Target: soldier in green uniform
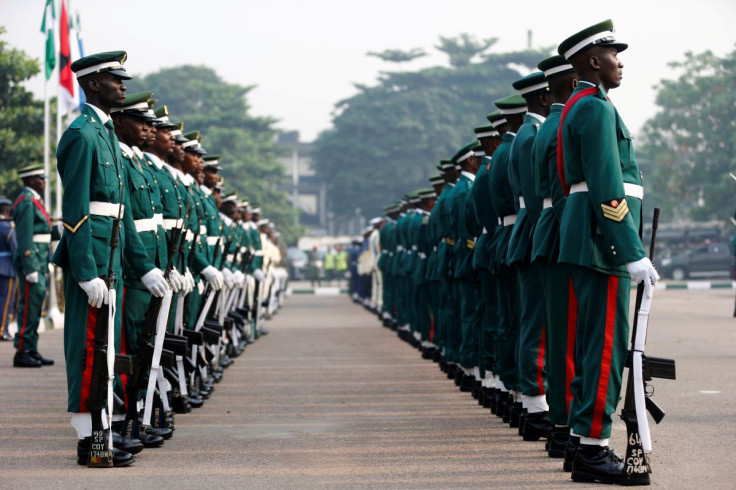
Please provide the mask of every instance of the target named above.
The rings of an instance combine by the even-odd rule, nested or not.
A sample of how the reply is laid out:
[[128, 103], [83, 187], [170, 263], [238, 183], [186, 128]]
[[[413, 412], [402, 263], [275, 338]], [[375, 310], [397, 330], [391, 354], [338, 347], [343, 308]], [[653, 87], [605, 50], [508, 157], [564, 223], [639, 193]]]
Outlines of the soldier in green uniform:
[[630, 134], [615, 108], [607, 98], [607, 92], [620, 85], [623, 65], [616, 56], [628, 46], [615, 40], [612, 21], [607, 20], [573, 35], [560, 44], [558, 52], [574, 66], [580, 80], [562, 114], [558, 142], [558, 170], [563, 190], [569, 194], [562, 218], [559, 262], [572, 264], [573, 285], [578, 304], [575, 365], [569, 423], [573, 436], [580, 436], [580, 445], [573, 463], [572, 478], [576, 481], [615, 483], [621, 480], [623, 464], [608, 446], [612, 416], [619, 399], [629, 331], [628, 315], [631, 280], [643, 283], [647, 290], [660, 278], [647, 256], [638, 234], [643, 193], [639, 169], [633, 152]]
[[[494, 276], [489, 268], [491, 254], [489, 248], [489, 239], [497, 226], [497, 217], [491, 200], [489, 180], [493, 154], [500, 143], [500, 132], [491, 124], [473, 129], [483, 149], [484, 154], [480, 159], [480, 163], [470, 197], [476, 221], [481, 230], [473, 250], [473, 268], [476, 273], [479, 283], [481, 325], [479, 333], [479, 358], [478, 363], [482, 380], [482, 386], [479, 401], [486, 408], [492, 408], [492, 394], [495, 387], [493, 337], [495, 330], [498, 304], [497, 289]], [[492, 116], [494, 122], [503, 118], [498, 112]]]
[[[168, 258], [167, 242], [163, 226], [161, 194], [157, 183], [139, 147], [146, 145], [149, 137], [148, 124], [152, 118], [149, 114], [149, 101], [152, 95], [151, 91], [127, 95], [121, 106], [112, 108], [110, 112], [121, 151], [123, 165], [127, 171], [126, 187], [129, 193], [130, 207], [127, 211], [132, 214], [135, 227], [150, 259], [158, 268], [165, 269]], [[123, 319], [125, 335], [122, 350], [127, 354], [137, 356], [141, 349], [141, 337], [152, 296], [136, 274], [132, 266], [126, 261], [123, 268], [124, 282], [124, 304]], [[163, 427], [144, 432], [140, 431], [136, 409], [136, 417], [128, 417], [121, 429], [126, 437], [140, 440], [145, 447], [158, 447], [162, 445], [164, 437], [169, 438], [172, 433], [171, 429]], [[136, 404], [141, 396], [141, 392], [134, 386], [125, 386], [126, 404]], [[120, 416], [113, 415], [113, 423]]]
[[[129, 194], [124, 189], [127, 174], [109, 114], [112, 107], [121, 105], [126, 97], [123, 80], [131, 78], [122, 66], [127, 56], [123, 50], [92, 55], [73, 62], [72, 68], [86, 96], [87, 103], [81, 113], [63, 134], [57, 149], [58, 168], [64, 189], [62, 216], [64, 231], [53, 260], [64, 269], [65, 301], [65, 319], [64, 340], [68, 387], [68, 411], [73, 412], [72, 423], [78, 434], [78, 463], [86, 465], [91, 446], [92, 422], [87, 404], [94, 359], [93, 345], [98, 309], [109, 296], [106, 285], [101, 277], [107, 274], [110, 265], [116, 273], [114, 313], [115, 350], [120, 350], [122, 291], [122, 264], [124, 258], [151, 293], [161, 297], [167, 287], [163, 274], [150, 259], [136, 231], [130, 208]], [[109, 265], [113, 220], [121, 214], [122, 218], [119, 241], [119, 249]], [[114, 466], [128, 466], [133, 460], [132, 454], [113, 448]]]
[[564, 208], [566, 198], [561, 188], [557, 171], [557, 135], [561, 113], [565, 103], [577, 84], [577, 76], [573, 68], [562, 56], [556, 55], [542, 61], [537, 67], [542, 70], [549, 85], [550, 113], [539, 129], [532, 148], [532, 172], [534, 176], [536, 195], [542, 199], [542, 211], [534, 230], [531, 260], [538, 265], [545, 300], [547, 388], [548, 418], [556, 427], [547, 434], [547, 450], [551, 457], [563, 457], [569, 436], [569, 430], [567, 426], [569, 401], [572, 397], [570, 384], [574, 376], [574, 343], [575, 325], [569, 323], [575, 321], [577, 310], [568, 264], [557, 263], [559, 248], [559, 224]]
[[39, 165], [32, 165], [19, 170], [19, 176], [22, 180], [24, 187], [13, 205], [13, 217], [17, 242], [17, 246], [13, 254], [13, 264], [15, 268], [19, 286], [18, 328], [14, 341], [16, 351], [13, 361], [13, 367], [39, 367], [43, 365], [53, 365], [54, 361], [43, 357], [38, 351], [38, 328], [41, 317], [41, 311], [46, 292], [46, 276], [48, 272], [49, 246], [52, 236], [52, 228], [51, 221], [43, 205], [43, 195], [46, 183], [46, 178], [43, 167]]
[[415, 306], [415, 316], [420, 337], [423, 358], [432, 358], [434, 347], [431, 341], [432, 327], [432, 314], [430, 304], [431, 293], [427, 272], [428, 257], [432, 250], [429, 239], [429, 217], [436, 200], [436, 194], [433, 188], [427, 188], [417, 191], [421, 201], [418, 210], [419, 223], [416, 231], [417, 257], [416, 264], [412, 273], [412, 279], [415, 290], [414, 302]]
[[456, 307], [458, 314], [458, 320], [455, 325], [458, 329], [454, 333], [458, 354], [458, 363], [465, 372], [460, 385], [461, 391], [470, 391], [479, 383], [479, 338], [478, 331], [480, 324], [478, 315], [479, 289], [475, 283], [475, 276], [472, 266], [473, 253], [476, 236], [480, 234], [472, 205], [473, 204], [471, 191], [480, 162], [480, 157], [475, 156], [477, 141], [472, 141], [461, 147], [453, 157], [453, 161], [460, 166], [461, 171], [450, 199], [451, 236], [455, 242], [453, 253], [453, 273]]
[[531, 149], [539, 127], [544, 121], [549, 111], [548, 86], [543, 74], [540, 70], [512, 83], [526, 101], [527, 109], [523, 124], [519, 129], [510, 149], [509, 182], [516, 199], [516, 210], [517, 218], [510, 237], [507, 254], [507, 263], [515, 267], [518, 279], [519, 331], [517, 356], [518, 372], [517, 388], [521, 393], [523, 411], [520, 423], [520, 432], [526, 441], [535, 441], [546, 436], [551, 424], [547, 417], [545, 358], [545, 339], [544, 302], [538, 300], [543, 294], [537, 265], [530, 262], [533, 231], [542, 208], [542, 199], [536, 194], [532, 172]]
[[436, 335], [438, 327], [440, 298], [440, 281], [441, 279], [436, 267], [437, 251], [437, 246], [439, 242], [439, 237], [436, 230], [436, 218], [434, 221], [432, 216], [436, 216], [435, 210], [438, 200], [444, 189], [445, 181], [441, 174], [437, 174], [429, 178], [435, 193], [434, 201], [427, 220], [426, 230], [427, 250], [427, 260], [425, 268], [425, 274], [428, 285], [430, 314], [430, 326], [429, 339], [430, 345], [426, 353], [426, 357], [438, 362], [441, 358], [441, 353], [436, 342]]

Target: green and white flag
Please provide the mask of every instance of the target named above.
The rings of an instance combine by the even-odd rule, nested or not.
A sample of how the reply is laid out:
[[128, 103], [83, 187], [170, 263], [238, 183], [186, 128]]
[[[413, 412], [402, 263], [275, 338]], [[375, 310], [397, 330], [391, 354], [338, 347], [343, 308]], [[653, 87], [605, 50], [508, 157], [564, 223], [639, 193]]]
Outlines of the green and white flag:
[[56, 62], [55, 38], [54, 33], [55, 17], [54, 0], [47, 0], [46, 3], [43, 20], [41, 28], [41, 32], [46, 35], [45, 64], [45, 71], [46, 81], [50, 78], [55, 68]]

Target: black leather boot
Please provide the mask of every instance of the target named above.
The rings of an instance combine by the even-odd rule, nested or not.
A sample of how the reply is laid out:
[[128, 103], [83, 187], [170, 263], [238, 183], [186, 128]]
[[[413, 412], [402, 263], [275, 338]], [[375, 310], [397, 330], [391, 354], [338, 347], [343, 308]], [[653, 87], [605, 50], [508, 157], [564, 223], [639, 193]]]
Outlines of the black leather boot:
[[580, 444], [574, 460], [571, 477], [573, 481], [590, 483], [597, 482], [612, 484], [618, 483], [622, 480], [623, 463], [619, 457], [615, 455], [610, 447], [606, 446], [590, 445]]
[[525, 441], [537, 441], [541, 438], [546, 438], [549, 431], [554, 428], [554, 426], [548, 417], [548, 412], [544, 412], [530, 413], [526, 415], [524, 427], [522, 435]]

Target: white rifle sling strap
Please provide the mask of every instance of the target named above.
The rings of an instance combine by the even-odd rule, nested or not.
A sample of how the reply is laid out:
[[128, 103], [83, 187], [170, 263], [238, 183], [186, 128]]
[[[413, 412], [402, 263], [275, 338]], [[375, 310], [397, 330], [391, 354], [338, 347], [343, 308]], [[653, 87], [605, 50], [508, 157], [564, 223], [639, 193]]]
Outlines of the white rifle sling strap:
[[634, 349], [632, 359], [632, 363], [634, 386], [633, 388], [637, 423], [643, 451], [649, 454], [652, 450], [652, 445], [645, 402], [645, 393], [643, 377], [643, 353], [645, 347], [649, 313], [652, 301], [652, 295], [653, 287], [644, 288], [644, 293], [642, 297], [641, 305], [638, 311], [636, 336], [634, 340]]
[[[166, 327], [172, 299], [172, 291], [168, 288], [165, 293], [157, 316], [155, 333], [154, 348], [147, 387], [146, 399], [144, 407], [143, 426], [148, 428], [151, 424], [151, 414], [156, 383], [161, 372], [160, 361], [165, 335]], [[165, 392], [161, 392], [161, 399], [166, 397]]]
[[109, 443], [109, 448], [113, 449], [112, 423], [113, 401], [113, 386], [115, 374], [114, 372], [115, 354], [115, 324], [116, 302], [116, 290], [112, 286], [108, 291], [108, 309], [107, 356], [107, 411], [106, 409]]

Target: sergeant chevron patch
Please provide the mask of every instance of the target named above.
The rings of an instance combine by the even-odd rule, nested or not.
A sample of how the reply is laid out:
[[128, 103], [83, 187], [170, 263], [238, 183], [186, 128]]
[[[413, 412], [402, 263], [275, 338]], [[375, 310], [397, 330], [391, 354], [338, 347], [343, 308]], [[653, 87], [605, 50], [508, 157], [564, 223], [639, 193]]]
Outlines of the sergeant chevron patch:
[[604, 218], [607, 218], [616, 222], [621, 222], [629, 211], [629, 208], [625, 198], [615, 199], [608, 202], [601, 203], [601, 206]]
[[82, 224], [88, 219], [88, 215], [85, 215], [75, 226], [71, 226], [65, 222], [62, 221], [62, 225], [69, 231], [73, 234], [77, 231]]

